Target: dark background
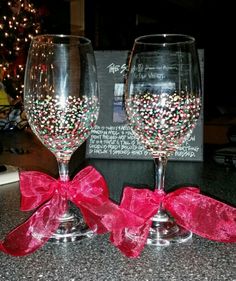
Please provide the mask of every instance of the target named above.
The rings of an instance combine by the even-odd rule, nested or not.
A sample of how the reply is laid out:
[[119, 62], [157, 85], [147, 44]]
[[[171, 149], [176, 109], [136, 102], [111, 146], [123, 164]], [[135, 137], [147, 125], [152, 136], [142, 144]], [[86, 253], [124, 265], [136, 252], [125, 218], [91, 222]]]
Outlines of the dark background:
[[[141, 35], [153, 33], [180, 33], [192, 35], [196, 38], [197, 48], [203, 48], [205, 52], [204, 102], [204, 118], [206, 121], [223, 116], [236, 116], [236, 94], [234, 90], [235, 68], [234, 70], [235, 58], [235, 33], [234, 26], [236, 25], [233, 5], [233, 1], [193, 0], [149, 0], [141, 1], [121, 0], [117, 1], [105, 0], [85, 0], [85, 36], [91, 39], [95, 50], [109, 49], [114, 50], [131, 50], [134, 38]], [[42, 0], [40, 5], [48, 9], [48, 16], [44, 18], [43, 31], [46, 33], [70, 33], [70, 0]], [[35, 1], [36, 6], [39, 2]]]
[[95, 47], [99, 49], [130, 49], [136, 36], [153, 33], [180, 33], [192, 35], [196, 38], [197, 47], [205, 50], [204, 104], [205, 120], [225, 115], [236, 115], [236, 95], [233, 84], [235, 73], [234, 66], [235, 56], [234, 43], [232, 42], [235, 32], [233, 29], [235, 16], [230, 14], [234, 11], [228, 1], [194, 0], [163, 0], [125, 1], [87, 0], [85, 14], [85, 30], [86, 36], [92, 39]]

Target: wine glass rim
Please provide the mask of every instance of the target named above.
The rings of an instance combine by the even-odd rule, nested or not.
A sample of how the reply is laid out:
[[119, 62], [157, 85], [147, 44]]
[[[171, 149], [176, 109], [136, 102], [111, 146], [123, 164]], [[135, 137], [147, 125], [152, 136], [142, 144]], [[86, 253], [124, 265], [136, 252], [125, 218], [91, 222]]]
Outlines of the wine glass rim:
[[[91, 40], [88, 38], [83, 36], [67, 34], [49, 34], [45, 33], [47, 34], [42, 34], [34, 36], [32, 39], [32, 41], [36, 42], [38, 41], [39, 43], [40, 39], [45, 38], [45, 39], [48, 38], [69, 38], [73, 39], [78, 40], [79, 44], [84, 44], [82, 45], [91, 44]], [[58, 45], [63, 44], [60, 42], [53, 42], [55, 41], [51, 42], [50, 41], [50, 46], [51, 44]], [[44, 42], [40, 41], [43, 42], [41, 43], [48, 44], [49, 42], [46, 41]]]
[[[169, 33], [169, 34], [164, 33], [162, 34], [149, 34], [140, 36], [136, 38], [135, 39], [135, 43], [138, 44], [157, 45], [163, 45], [168, 46], [166, 45], [183, 44], [191, 44], [195, 42], [195, 38], [192, 36], [186, 34], [182, 34], [174, 33], [173, 34]], [[174, 41], [168, 41], [169, 38], [178, 39]], [[155, 40], [159, 39], [159, 41], [154, 41], [156, 40], [151, 41], [151, 40], [149, 42], [149, 39], [157, 39]]]

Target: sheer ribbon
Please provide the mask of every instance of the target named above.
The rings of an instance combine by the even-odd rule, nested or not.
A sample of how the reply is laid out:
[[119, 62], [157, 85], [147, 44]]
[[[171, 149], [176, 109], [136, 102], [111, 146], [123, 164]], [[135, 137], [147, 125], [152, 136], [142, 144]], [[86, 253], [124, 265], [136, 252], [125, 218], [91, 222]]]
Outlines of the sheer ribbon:
[[43, 246], [59, 226], [61, 216], [66, 212], [67, 208], [68, 200], [74, 203], [81, 211], [86, 222], [91, 229], [95, 229], [98, 234], [109, 232], [111, 241], [124, 255], [135, 258], [139, 256], [145, 245], [150, 227], [152, 218], [158, 210], [160, 204], [173, 216], [178, 224], [185, 228], [202, 237], [212, 240], [222, 242], [236, 242], [236, 208], [201, 194], [198, 188], [190, 187], [184, 187], [167, 194], [158, 190], [154, 191], [147, 189], [138, 189], [127, 186], [124, 190], [123, 197], [120, 205], [113, 203], [109, 198], [107, 185], [101, 174], [92, 166], [88, 166], [76, 175], [74, 179], [68, 183], [64, 183], [40, 172], [20, 172], [21, 206], [21, 211], [28, 211], [36, 209], [27, 221], [11, 231], [0, 244], [0, 250], [8, 254], [16, 256], [23, 256], [31, 253]]
[[124, 227], [112, 232], [111, 238], [113, 243], [123, 252], [130, 257], [135, 257], [139, 256], [146, 243], [147, 238], [152, 221], [152, 217], [156, 214], [161, 203], [164, 209], [168, 211], [179, 225], [204, 238], [220, 242], [236, 242], [236, 208], [228, 205], [204, 195], [200, 194], [200, 189], [193, 187], [183, 187], [167, 194], [161, 191], [153, 191], [146, 189], [137, 189], [130, 187], [125, 187], [123, 196], [120, 207], [131, 219], [135, 218], [137, 225], [134, 227], [128, 227], [124, 225]]
[[80, 209], [88, 226], [92, 229], [97, 229], [97, 233], [105, 233], [106, 229], [101, 222], [102, 216], [104, 216], [114, 204], [108, 199], [108, 190], [106, 182], [99, 172], [90, 165], [76, 175], [73, 180], [66, 183], [60, 181], [40, 172], [35, 171], [23, 172], [20, 173], [21, 209], [23, 211], [36, 210], [26, 221], [10, 232], [0, 244], [0, 250], [8, 254], [16, 256], [23, 256], [32, 253], [45, 244], [47, 241], [57, 229], [60, 222], [60, 218], [66, 211], [68, 207], [68, 200], [77, 205]]

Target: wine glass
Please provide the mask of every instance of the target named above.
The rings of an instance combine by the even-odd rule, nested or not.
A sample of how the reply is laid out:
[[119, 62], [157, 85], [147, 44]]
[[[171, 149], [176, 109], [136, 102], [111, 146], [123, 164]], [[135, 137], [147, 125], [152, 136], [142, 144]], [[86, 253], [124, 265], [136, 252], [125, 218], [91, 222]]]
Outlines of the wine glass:
[[[191, 134], [200, 114], [201, 104], [201, 86], [199, 64], [198, 56], [195, 44], [195, 38], [182, 34], [152, 34], [139, 37], [135, 39], [130, 58], [126, 82], [125, 105], [128, 122], [134, 134], [151, 154], [154, 160], [155, 166], [155, 188], [161, 192], [164, 192], [164, 184], [166, 167], [168, 159], [182, 144]], [[147, 244], [156, 246], [169, 245], [173, 243], [181, 243], [187, 241], [192, 237], [192, 233], [178, 225], [161, 204], [157, 214], [153, 217], [151, 226], [147, 240]]]
[[[97, 120], [99, 111], [99, 96], [96, 67], [94, 53], [90, 39], [81, 36], [65, 35], [50, 35], [46, 34], [33, 37], [28, 54], [25, 73], [24, 94], [24, 105], [30, 127], [35, 134], [43, 144], [46, 147], [55, 155], [58, 165], [60, 181], [67, 182], [70, 180], [69, 173], [69, 162], [72, 155], [75, 151], [88, 137]], [[72, 211], [68, 204], [68, 210], [61, 219], [59, 229], [51, 236], [50, 241], [63, 242], [79, 240], [84, 238], [93, 236], [93, 231], [88, 228], [81, 215], [76, 215], [78, 210]]]

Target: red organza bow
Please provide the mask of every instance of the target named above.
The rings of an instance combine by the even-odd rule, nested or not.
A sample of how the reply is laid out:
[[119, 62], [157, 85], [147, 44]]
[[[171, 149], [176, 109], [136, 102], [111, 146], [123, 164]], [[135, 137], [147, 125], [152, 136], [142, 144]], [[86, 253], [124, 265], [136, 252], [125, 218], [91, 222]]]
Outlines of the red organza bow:
[[101, 222], [102, 217], [106, 215], [112, 207], [114, 210], [115, 206], [108, 198], [108, 189], [105, 180], [97, 170], [90, 165], [76, 175], [72, 181], [64, 183], [40, 172], [35, 171], [23, 172], [20, 173], [21, 207], [22, 211], [36, 210], [27, 221], [20, 225], [9, 233], [3, 241], [0, 241], [0, 250], [6, 253], [16, 256], [21, 256], [29, 254], [33, 252], [45, 244], [47, 241], [57, 229], [59, 225], [59, 219], [67, 210], [68, 199], [79, 207], [84, 217], [86, 222], [91, 229], [96, 229], [96, 233], [103, 233], [108, 231]]
[[[178, 224], [183, 227], [204, 238], [221, 242], [236, 242], [236, 208], [232, 207], [221, 202], [201, 194], [198, 188], [190, 187], [184, 187], [172, 192], [168, 194], [157, 190], [153, 191], [146, 189], [137, 189], [126, 186], [120, 206], [120, 211], [127, 215], [129, 223], [123, 221], [123, 227], [117, 226], [113, 228], [111, 239], [116, 246], [129, 257], [135, 257], [139, 256], [146, 242], [151, 223], [152, 217], [156, 214], [161, 202], [163, 207], [173, 216]], [[130, 220], [134, 220], [133, 226], [127, 226], [131, 224]]]
[[120, 205], [113, 203], [108, 197], [108, 189], [104, 178], [91, 166], [89, 166], [77, 174], [73, 180], [65, 184], [42, 173], [38, 172], [22, 172], [20, 175], [20, 185], [22, 197], [21, 204], [21, 209], [25, 211], [36, 209], [29, 219], [8, 234], [4, 241], [0, 241], [0, 250], [12, 255], [19, 256], [30, 254], [45, 244], [59, 226], [59, 218], [66, 212], [68, 199], [80, 208], [87, 224], [92, 229], [96, 229], [97, 233], [111, 232], [111, 242], [122, 251], [128, 257], [138, 257], [146, 243], [147, 236], [150, 228], [152, 216], [156, 214], [161, 202], [165, 209], [169, 211], [178, 224], [198, 235], [208, 239], [223, 242], [236, 242], [236, 209], [223, 203], [208, 197], [201, 194], [197, 188], [190, 187], [182, 188], [168, 194], [158, 191], [153, 191], [146, 189], [137, 189], [129, 187], [125, 188], [122, 200]]

